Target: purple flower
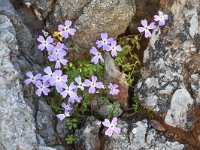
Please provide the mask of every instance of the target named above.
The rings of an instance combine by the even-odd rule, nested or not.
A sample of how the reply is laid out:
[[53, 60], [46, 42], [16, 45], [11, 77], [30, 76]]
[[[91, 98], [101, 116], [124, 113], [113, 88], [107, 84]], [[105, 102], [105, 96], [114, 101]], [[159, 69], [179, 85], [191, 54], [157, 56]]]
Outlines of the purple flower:
[[116, 134], [120, 134], [121, 130], [121, 129], [116, 127], [117, 123], [117, 119], [118, 118], [114, 117], [111, 122], [110, 124], [110, 121], [107, 119], [105, 119], [104, 122], [101, 123], [106, 127], [107, 127], [109, 128], [105, 131], [105, 135], [109, 136], [110, 138], [112, 136], [113, 132], [113, 130]]
[[91, 61], [95, 64], [97, 64], [99, 60], [100, 59], [103, 63], [104, 61], [104, 60], [101, 53], [97, 51], [98, 50], [94, 47], [92, 47], [92, 49], [90, 51], [91, 54], [95, 55], [92, 59]]
[[48, 55], [49, 60], [55, 59], [58, 55], [58, 54], [62, 54], [62, 55], [66, 56], [66, 51], [63, 49], [66, 49], [66, 46], [63, 44], [59, 42], [58, 42], [56, 46], [54, 47], [52, 51], [49, 52], [49, 57]]
[[63, 53], [59, 53], [56, 57], [56, 54], [54, 58], [53, 56], [50, 61], [56, 61], [55, 67], [56, 69], [60, 69], [61, 68], [61, 64], [64, 65], [66, 65], [68, 61], [68, 60], [64, 58], [65, 54]]
[[68, 102], [70, 103], [74, 103], [75, 101], [79, 103], [81, 102], [82, 98], [83, 97], [78, 97], [77, 94], [75, 98], [73, 98], [69, 97]]
[[110, 90], [109, 94], [110, 93], [112, 95], [117, 95], [119, 92], [118, 88], [117, 90], [118, 86], [119, 85], [110, 83], [108, 87]]
[[56, 115], [61, 121], [66, 117], [70, 117], [70, 116], [69, 112], [66, 112], [65, 110], [64, 114], [60, 114]]
[[35, 84], [37, 80], [41, 79], [42, 74], [40, 74], [40, 73], [34, 76], [33, 77], [33, 73], [30, 71], [26, 73], [26, 76], [30, 77], [28, 78], [30, 79], [26, 79], [25, 82], [26, 84], [30, 84], [31, 83]]
[[67, 75], [63, 75], [62, 77], [62, 71], [60, 70], [55, 70], [53, 73], [53, 74], [49, 81], [51, 86], [56, 86], [56, 90], [60, 93], [62, 90], [64, 86], [65, 88], [66, 84], [67, 80], [68, 82], [68, 76]]
[[98, 48], [103, 47], [103, 50], [107, 50], [108, 46], [108, 44], [109, 44], [115, 39], [111, 38], [108, 38], [108, 34], [106, 33], [101, 33], [101, 36], [102, 40], [97, 40], [97, 42], [96, 43]]
[[115, 56], [117, 56], [117, 51], [121, 51], [122, 49], [120, 45], [119, 44], [118, 46], [116, 41], [112, 41], [111, 43], [111, 47], [110, 44], [107, 51], [111, 51], [111, 55], [114, 57]]
[[73, 108], [72, 108], [70, 103], [66, 104], [67, 103], [62, 102], [61, 106], [65, 109], [66, 112], [73, 110]]
[[45, 82], [49, 81], [53, 74], [53, 73], [50, 67], [49, 66], [45, 68], [44, 67], [44, 71], [47, 75], [42, 76], [43, 83], [44, 82]]
[[89, 93], [94, 94], [96, 90], [95, 88], [101, 89], [105, 87], [104, 86], [102, 82], [95, 82], [97, 81], [97, 77], [93, 75], [91, 78], [93, 80], [91, 81], [87, 79], [86, 79], [84, 83], [86, 87], [91, 87], [89, 89]]
[[58, 30], [62, 33], [62, 37], [64, 38], [68, 38], [69, 37], [69, 33], [71, 35], [74, 35], [76, 31], [74, 28], [70, 28], [70, 27], [72, 23], [72, 21], [68, 20], [65, 21], [65, 26], [61, 25], [58, 26]]
[[50, 91], [49, 87], [48, 89], [49, 85], [48, 83], [42, 83], [41, 81], [37, 81], [36, 84], [35, 84], [38, 89], [36, 91], [36, 95], [41, 96], [42, 93], [47, 96]]
[[168, 15], [164, 14], [162, 11], [158, 11], [158, 15], [154, 15], [154, 21], [158, 21], [159, 22], [159, 26], [164, 26], [165, 24], [165, 20], [168, 20]]
[[39, 48], [42, 52], [45, 48], [46, 46], [47, 50], [48, 51], [52, 50], [54, 46], [52, 44], [54, 40], [51, 36], [48, 36], [46, 40], [45, 40], [43, 36], [40, 35], [37, 39], [41, 44], [38, 46], [38, 50]]
[[77, 95], [76, 91], [75, 91], [77, 87], [74, 85], [74, 82], [71, 82], [69, 86], [67, 85], [66, 84], [63, 88], [65, 89], [63, 90], [65, 91], [61, 92], [62, 97], [65, 98], [66, 98], [69, 94], [70, 98], [74, 99], [78, 96]]
[[150, 31], [148, 30], [153, 29], [157, 28], [156, 27], [154, 22], [150, 23], [149, 27], [148, 24], [148, 23], [146, 19], [142, 20], [141, 19], [141, 24], [145, 27], [138, 27], [138, 30], [140, 33], [145, 32], [145, 38], [151, 37], [152, 36]]
[[84, 90], [84, 86], [85, 86], [83, 82], [82, 84], [81, 77], [79, 76], [75, 78], [75, 80], [78, 84], [77, 88], [81, 89], [83, 91]]

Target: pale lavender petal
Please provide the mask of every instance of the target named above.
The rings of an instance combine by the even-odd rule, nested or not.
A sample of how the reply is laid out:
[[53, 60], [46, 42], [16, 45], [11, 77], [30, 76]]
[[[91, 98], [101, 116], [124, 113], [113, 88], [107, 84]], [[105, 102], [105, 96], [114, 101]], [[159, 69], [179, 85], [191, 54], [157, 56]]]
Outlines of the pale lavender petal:
[[33, 77], [33, 75], [31, 71], [28, 71], [26, 74], [26, 76], [31, 77], [29, 78]]
[[103, 50], [109, 51], [109, 45], [103, 45]]
[[65, 98], [66, 98], [68, 94], [68, 92], [66, 90], [60, 93], [64, 99]]
[[46, 41], [48, 42], [46, 43], [53, 43], [54, 39], [50, 36], [48, 36]]
[[44, 40], [45, 41], [43, 36], [39, 36], [37, 39], [37, 42], [38, 40], [41, 44]]
[[152, 22], [151, 24], [150, 22], [150, 26], [149, 24], [148, 29], [155, 29], [156, 28], [155, 23], [156, 22]]
[[144, 32], [145, 30], [145, 28], [141, 27], [139, 27], [137, 28], [140, 33]]
[[56, 69], [60, 69], [61, 67], [61, 65], [59, 61], [56, 61], [55, 67]]
[[118, 56], [117, 55], [117, 54], [116, 50], [112, 50], [111, 53], [112, 57]]
[[95, 63], [93, 64], [98, 64], [98, 60], [99, 60], [98, 56], [94, 56], [91, 60], [91, 62]]
[[111, 122], [111, 124], [115, 126], [116, 124], [117, 126], [117, 117], [114, 117]]
[[121, 130], [120, 128], [114, 128], [114, 132], [117, 134], [120, 134]]
[[49, 75], [53, 74], [52, 73], [52, 71], [50, 67], [49, 66], [45, 68], [44, 67], [44, 72]]
[[66, 117], [65, 114], [59, 114], [57, 115], [56, 115], [61, 121]]
[[96, 43], [98, 48], [102, 47], [103, 45], [103, 41], [97, 40], [97, 42]]
[[45, 48], [46, 47], [42, 44], [41, 44], [39, 45], [38, 46], [38, 50], [39, 48], [42, 52]]
[[93, 75], [91, 78], [92, 80], [92, 82], [96, 82], [97, 81], [97, 77]]
[[44, 88], [43, 92], [45, 96], [46, 95], [47, 96], [50, 91], [50, 89], [48, 88]]
[[160, 20], [159, 22], [159, 26], [164, 26], [165, 24], [165, 20]]
[[84, 83], [85, 86], [88, 87], [91, 85], [91, 81], [87, 79], [86, 79]]
[[107, 119], [105, 119], [104, 122], [102, 122], [103, 125], [107, 127], [111, 126], [110, 125], [110, 121]]
[[55, 70], [53, 74], [55, 76], [61, 76], [62, 74], [62, 70]]
[[59, 25], [58, 28], [59, 31], [61, 31], [65, 28], [64, 25]]
[[105, 135], [109, 136], [110, 138], [112, 136], [113, 132], [113, 130], [109, 128], [105, 131]]
[[70, 28], [69, 30], [69, 34], [74, 35], [76, 31], [74, 28]]
[[62, 31], [62, 37], [64, 38], [68, 38], [69, 36], [68, 32], [64, 31], [63, 33]]
[[169, 15], [168, 17], [168, 15], [163, 15], [163, 18], [166, 20], [168, 20]]
[[107, 39], [108, 38], [108, 34], [106, 33], [101, 33], [101, 38], [103, 39]]
[[27, 79], [23, 82], [25, 82], [26, 85], [27, 83], [27, 85], [31, 83], [33, 81], [31, 79]]
[[119, 45], [117, 45], [116, 48], [117, 51], [121, 51], [122, 49], [123, 48]]
[[61, 78], [62, 82], [67, 82], [68, 80], [68, 76], [67, 75], [63, 75]]
[[96, 55], [98, 52], [96, 48], [94, 47], [93, 46], [91, 50], [90, 48], [90, 53]]
[[66, 108], [67, 104], [66, 106], [66, 103], [62, 102], [61, 106], [64, 108]]
[[70, 27], [72, 23], [72, 21], [68, 20], [65, 21], [65, 26], [68, 27]]
[[37, 89], [35, 93], [37, 96], [41, 96], [42, 92], [40, 89]]
[[159, 21], [160, 19], [161, 18], [157, 15], [154, 15], [154, 21]]
[[96, 86], [98, 89], [102, 89], [104, 87], [102, 82], [96, 82]]
[[61, 59], [60, 62], [64, 65], [66, 65], [68, 61], [69, 60], [63, 59]]
[[147, 25], [148, 24], [146, 19], [142, 20], [141, 19], [141, 23], [145, 28]]
[[89, 91], [89, 93], [94, 94], [95, 92], [96, 91], [94, 86], [90, 86]]
[[81, 77], [79, 76], [75, 78], [75, 80], [78, 84], [81, 83]]
[[48, 44], [46, 47], [48, 51], [52, 51], [54, 48], [55, 47], [51, 44]]
[[34, 77], [37, 79], [41, 79], [42, 75], [43, 74], [39, 73]]
[[152, 36], [150, 31], [148, 30], [146, 30], [145, 33], [145, 37], [147, 38]]

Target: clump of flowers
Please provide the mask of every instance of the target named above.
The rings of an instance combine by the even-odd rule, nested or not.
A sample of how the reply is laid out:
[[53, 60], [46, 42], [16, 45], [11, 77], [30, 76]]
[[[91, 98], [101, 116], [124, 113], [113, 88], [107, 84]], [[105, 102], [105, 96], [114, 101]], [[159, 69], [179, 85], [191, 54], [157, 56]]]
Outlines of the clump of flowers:
[[[30, 70], [25, 75], [29, 78], [25, 80], [25, 84], [31, 84], [35, 85], [36, 89], [35, 94], [38, 96], [44, 95], [46, 96], [52, 91], [56, 91], [58, 95], [62, 98], [61, 109], [60, 113], [56, 115], [58, 119], [62, 120], [71, 117], [74, 113], [75, 107], [77, 108], [80, 103], [84, 100], [86, 95], [94, 95], [98, 93], [102, 90], [107, 90], [107, 93], [111, 95], [118, 95], [120, 92], [117, 84], [113, 83], [107, 83], [105, 84], [94, 74], [88, 77], [82, 77], [80, 73], [73, 77], [68, 74], [65, 69], [71, 67], [71, 62], [67, 59], [67, 55], [70, 50], [63, 42], [62, 44], [62, 39], [67, 39], [75, 34], [76, 30], [72, 26], [72, 21], [66, 19], [65, 23], [58, 26], [58, 32], [62, 38], [58, 42], [53, 38], [51, 36], [45, 35], [44, 36], [40, 35], [37, 39], [39, 43], [38, 49], [46, 53], [49, 61], [54, 63], [54, 67], [52, 68], [48, 66], [44, 68], [44, 72], [43, 76], [41, 73], [34, 75]], [[101, 33], [101, 39], [96, 41], [96, 47], [94, 46], [90, 49], [90, 53], [92, 57], [91, 62], [98, 67], [98, 65], [104, 63], [103, 53], [108, 52], [110, 53], [112, 57], [117, 57], [119, 52], [123, 50], [121, 46], [117, 44], [117, 42], [114, 38], [110, 38], [107, 33]], [[107, 129], [104, 134], [110, 137], [114, 134], [112, 133], [120, 134], [121, 130], [117, 125], [117, 118], [112, 116], [113, 117], [111, 122], [106, 118], [102, 123]], [[151, 37], [151, 32], [149, 32], [157, 27], [154, 22], [148, 24], [147, 20], [145, 19], [140, 21], [143, 27], [138, 27], [139, 32], [144, 34], [146, 38]], [[159, 26], [163, 26], [168, 18], [168, 15], [166, 15], [159, 10], [159, 14], [154, 16], [154, 20], [158, 22]]]
[[[148, 38], [152, 36], [152, 35], [150, 31], [151, 30], [155, 29], [156, 27], [155, 22], [151, 22], [148, 26], [148, 22], [145, 18], [144, 20], [141, 20], [141, 25], [142, 23], [143, 27], [138, 27], [138, 31], [141, 33], [142, 33], [144, 32], [145, 36], [144, 34], [145, 38]], [[165, 25], [165, 21], [168, 20], [168, 15], [164, 14], [164, 13], [160, 11], [159, 10], [158, 15], [154, 15], [154, 21], [158, 22], [158, 26], [163, 26]]]
[[[79, 95], [80, 91], [86, 91], [90, 94], [95, 94], [99, 90], [110, 90], [110, 95], [117, 95], [120, 91], [117, 89], [118, 85], [112, 83], [107, 87], [100, 81], [98, 81], [97, 76], [93, 75], [91, 76], [91, 80], [89, 79], [82, 80], [81, 76], [79, 74], [73, 81], [69, 80], [70, 78], [61, 68], [67, 66], [68, 60], [66, 57], [69, 50], [65, 44], [60, 42], [54, 43], [55, 40], [50, 36], [44, 37], [40, 35], [37, 39], [40, 43], [38, 47], [41, 51], [46, 51], [48, 55], [48, 60], [55, 63], [54, 69], [49, 66], [44, 68], [44, 76], [40, 73], [34, 76], [31, 71], [27, 72], [26, 74], [29, 78], [25, 80], [26, 85], [31, 83], [37, 87], [35, 94], [40, 97], [43, 93], [46, 97], [49, 93], [51, 88], [55, 88], [58, 94], [60, 94], [63, 99], [61, 106], [64, 112], [56, 115], [58, 119], [62, 120], [70, 117], [73, 109], [74, 102], [80, 103], [83, 97]], [[110, 51], [113, 57], [117, 56], [117, 52], [122, 50], [121, 46], [116, 44], [118, 43], [112, 38], [108, 38], [108, 33], [102, 33], [101, 36], [102, 39], [96, 42], [98, 48], [102, 48], [102, 52], [99, 52], [95, 46], [91, 48], [90, 52], [93, 56], [91, 62], [96, 65], [101, 62], [104, 63], [104, 59], [102, 53], [104, 51]], [[70, 20], [66, 20], [64, 25], [59, 25], [58, 30], [62, 38], [66, 39], [75, 34], [76, 30], [70, 26], [73, 24]], [[114, 121], [114, 125], [116, 125]], [[64, 102], [67, 101], [67, 103]]]

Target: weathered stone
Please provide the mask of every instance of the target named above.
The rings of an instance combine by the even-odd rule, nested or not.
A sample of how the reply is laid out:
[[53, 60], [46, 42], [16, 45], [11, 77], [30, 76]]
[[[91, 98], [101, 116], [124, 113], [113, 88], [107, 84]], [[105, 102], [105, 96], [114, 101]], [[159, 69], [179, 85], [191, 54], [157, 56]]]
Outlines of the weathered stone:
[[[118, 136], [113, 136], [110, 138], [106, 140], [104, 147], [105, 150], [119, 150], [117, 149], [124, 150], [130, 149], [133, 150], [143, 149], [146, 150], [152, 150], [159, 149], [157, 150], [164, 149], [169, 150], [173, 149], [176, 150], [180, 150], [184, 149], [184, 145], [181, 144], [175, 141], [173, 142], [169, 142], [164, 135], [158, 133], [155, 129], [150, 129], [149, 131], [148, 127], [147, 120], [142, 120], [144, 121], [139, 121], [135, 123], [131, 124], [131, 126], [122, 121], [119, 122], [118, 125], [122, 130], [121, 134]], [[131, 131], [128, 129], [131, 128]]]
[[69, 131], [67, 128], [66, 121], [62, 121], [58, 120], [56, 127], [56, 131], [58, 136], [60, 139], [60, 140], [64, 142], [66, 138], [66, 136]]
[[120, 103], [123, 108], [127, 108], [128, 104], [127, 102], [128, 94], [128, 85], [125, 78], [125, 74], [119, 71], [119, 69], [115, 64], [115, 63], [113, 59], [110, 55], [109, 53], [105, 53], [104, 57], [105, 59], [105, 81], [108, 81], [110, 83], [112, 82], [118, 84], [119, 94], [115, 96], [112, 96], [108, 94], [112, 100], [117, 101]]
[[57, 141], [56, 136], [54, 120], [55, 119], [54, 116], [55, 116], [50, 107], [45, 101], [41, 100], [37, 102], [39, 103], [38, 104], [37, 119], [36, 120], [38, 131], [40, 135], [44, 140], [45, 142], [48, 146], [52, 146], [56, 144]]
[[166, 116], [165, 117], [165, 123], [171, 126], [175, 127], [179, 127], [185, 129], [188, 127], [192, 127], [191, 126], [193, 122], [188, 121], [187, 116], [190, 109], [190, 107], [194, 102], [190, 95], [186, 89], [179, 89], [175, 91], [171, 100], [171, 104], [170, 108], [167, 112]]
[[[191, 1], [187, 0], [178, 0], [171, 3], [161, 3], [169, 15], [169, 20], [166, 27], [158, 28], [153, 32], [153, 36], [150, 40], [150, 43], [144, 54], [144, 67], [142, 71], [142, 77], [139, 81], [136, 87], [135, 91], [139, 97], [141, 101], [142, 105], [158, 114], [164, 118], [166, 123], [174, 127], [179, 127], [185, 130], [189, 130], [195, 120], [192, 111], [195, 106], [194, 104], [195, 100], [198, 100], [197, 95], [193, 95], [191, 92], [191, 88], [190, 77], [194, 74], [198, 74], [200, 69], [199, 60], [199, 50], [200, 48], [196, 41], [195, 37], [200, 34], [200, 29], [198, 24], [200, 23], [198, 11], [200, 7], [200, 3], [199, 0], [195, 0]], [[198, 84], [196, 88], [198, 89]]]
[[90, 121], [86, 122], [86, 123], [84, 127], [80, 129], [75, 131], [75, 148], [81, 150], [88, 150], [99, 149], [100, 147], [100, 141], [98, 136], [100, 127], [101, 127], [101, 122], [97, 120], [95, 121]]
[[81, 49], [85, 49], [87, 53], [93, 44], [94, 45], [95, 41], [100, 38], [100, 33], [106, 32], [111, 36], [115, 38], [124, 32], [128, 26], [135, 12], [135, 6], [134, 1], [124, 0], [123, 1], [119, 0], [92, 0], [90, 4], [88, 4], [88, 6], [83, 9], [83, 14], [81, 14], [75, 23], [75, 28], [78, 30], [73, 38], [74, 43], [76, 43]]
[[0, 43], [1, 47], [0, 60], [1, 67], [0, 72], [0, 111], [0, 149], [19, 149], [17, 148], [31, 149], [37, 146], [37, 142], [35, 130], [35, 125], [32, 111], [29, 106], [25, 103], [23, 96], [23, 91], [19, 79], [20, 71], [15, 69], [15, 68], [10, 60], [10, 53], [13, 51], [17, 51], [18, 49], [15, 30], [11, 22], [6, 15], [0, 15]]

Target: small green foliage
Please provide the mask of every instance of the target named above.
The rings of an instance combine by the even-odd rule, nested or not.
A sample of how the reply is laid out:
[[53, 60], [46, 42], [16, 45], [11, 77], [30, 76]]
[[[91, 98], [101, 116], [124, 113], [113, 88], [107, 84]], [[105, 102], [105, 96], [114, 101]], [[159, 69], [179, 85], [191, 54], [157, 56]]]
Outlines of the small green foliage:
[[69, 130], [76, 129], [77, 127], [77, 119], [73, 118], [66, 118], [66, 123]]
[[140, 98], [136, 96], [132, 98], [133, 100], [133, 105], [132, 106], [135, 113], [136, 111], [136, 113], [140, 110], [141, 106], [141, 104], [139, 99]]
[[122, 72], [126, 74], [126, 80], [129, 85], [130, 86], [131, 86], [133, 81], [134, 81], [134, 75], [138, 74], [140, 72], [141, 64], [141, 63], [138, 56], [134, 51], [134, 49], [135, 47], [138, 51], [140, 48], [139, 40], [138, 36], [135, 36], [131, 38], [127, 38], [132, 42], [130, 44], [123, 41], [125, 39], [120, 38], [119, 40], [123, 47], [122, 46], [122, 51], [119, 52], [117, 57], [115, 58], [116, 66], [117, 64], [120, 68]]
[[108, 118], [110, 119], [114, 117], [114, 116], [118, 116], [119, 114], [120, 109], [120, 105], [119, 102], [115, 102], [112, 104], [113, 103], [108, 104], [109, 111], [109, 115]]
[[70, 134], [71, 135], [67, 135], [66, 140], [67, 144], [72, 144], [74, 141], [75, 140], [74, 135]]

